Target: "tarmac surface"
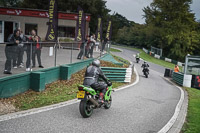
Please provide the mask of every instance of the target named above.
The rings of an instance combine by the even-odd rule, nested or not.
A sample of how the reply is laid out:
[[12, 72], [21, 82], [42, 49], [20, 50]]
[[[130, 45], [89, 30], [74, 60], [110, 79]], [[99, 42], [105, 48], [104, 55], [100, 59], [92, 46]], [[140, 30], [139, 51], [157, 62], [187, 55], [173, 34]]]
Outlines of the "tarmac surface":
[[155, 133], [159, 131], [170, 119], [173, 115], [177, 104], [180, 98], [180, 90], [165, 80], [159, 75], [164, 75], [164, 68], [158, 65], [154, 65], [149, 62], [150, 68], [150, 73], [149, 78], [144, 78], [141, 67], [142, 61], [138, 64], [135, 63], [135, 59], [132, 55], [137, 53], [136, 51], [132, 51], [123, 49], [123, 52], [113, 53], [132, 62], [133, 62], [139, 74], [139, 83], [126, 89], [112, 93], [113, 102], [111, 107], [109, 110], [101, 109], [94, 110], [93, 115], [89, 118], [86, 119], [81, 116], [79, 112], [79, 103], [73, 104], [59, 108], [43, 112], [22, 117], [5, 121], [0, 121], [0, 132], [3, 133], [53, 133], [57, 132], [62, 133], [85, 133], [83, 132], [92, 133], [148, 133]]

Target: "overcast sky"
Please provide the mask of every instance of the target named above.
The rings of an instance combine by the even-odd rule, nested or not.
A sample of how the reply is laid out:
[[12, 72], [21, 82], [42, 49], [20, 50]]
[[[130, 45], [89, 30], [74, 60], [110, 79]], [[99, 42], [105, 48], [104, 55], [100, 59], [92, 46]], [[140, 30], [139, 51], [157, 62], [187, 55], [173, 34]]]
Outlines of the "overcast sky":
[[[142, 10], [145, 7], [149, 5], [154, 0], [107, 0], [107, 5], [106, 3], [108, 9], [112, 10], [111, 15], [114, 11], [119, 13], [124, 16], [128, 19], [136, 22], [137, 23], [141, 23], [141, 24], [145, 22], [145, 18], [144, 20], [142, 16], [144, 14]], [[199, 20], [200, 18], [200, 0], [193, 0], [193, 4], [191, 5], [191, 9], [196, 15], [197, 20]]]

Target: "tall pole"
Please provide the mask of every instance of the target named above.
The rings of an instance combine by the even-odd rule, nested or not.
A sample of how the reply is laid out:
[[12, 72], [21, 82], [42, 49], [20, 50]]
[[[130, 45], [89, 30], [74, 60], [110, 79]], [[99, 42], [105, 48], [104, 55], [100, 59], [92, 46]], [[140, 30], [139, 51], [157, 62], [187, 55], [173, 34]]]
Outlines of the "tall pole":
[[57, 60], [57, 46], [58, 42], [56, 42], [55, 47], [55, 56], [54, 65], [56, 68]]

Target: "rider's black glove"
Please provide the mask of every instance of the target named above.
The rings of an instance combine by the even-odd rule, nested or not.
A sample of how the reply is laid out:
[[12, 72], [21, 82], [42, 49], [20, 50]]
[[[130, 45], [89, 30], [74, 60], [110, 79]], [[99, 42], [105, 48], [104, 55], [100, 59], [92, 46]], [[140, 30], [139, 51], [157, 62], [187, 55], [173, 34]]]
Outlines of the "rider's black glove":
[[112, 82], [110, 81], [109, 80], [107, 84], [109, 85], [107, 86], [112, 86]]

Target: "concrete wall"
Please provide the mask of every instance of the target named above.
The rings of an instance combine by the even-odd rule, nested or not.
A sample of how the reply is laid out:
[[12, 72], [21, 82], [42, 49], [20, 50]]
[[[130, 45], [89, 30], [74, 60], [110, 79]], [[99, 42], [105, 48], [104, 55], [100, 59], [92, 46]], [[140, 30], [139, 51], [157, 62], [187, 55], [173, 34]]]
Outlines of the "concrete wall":
[[8, 77], [0, 78], [0, 98], [6, 98], [14, 96], [21, 93], [25, 92], [30, 89], [37, 91], [42, 91], [45, 89], [45, 85], [57, 80], [61, 79], [62, 80], [67, 80], [71, 78], [71, 75], [79, 71], [89, 65], [94, 59], [89, 59], [87, 60], [78, 62], [66, 65], [59, 66], [46, 69], [38, 70], [39, 71], [28, 72], [21, 74], [16, 75], [12, 75]]

